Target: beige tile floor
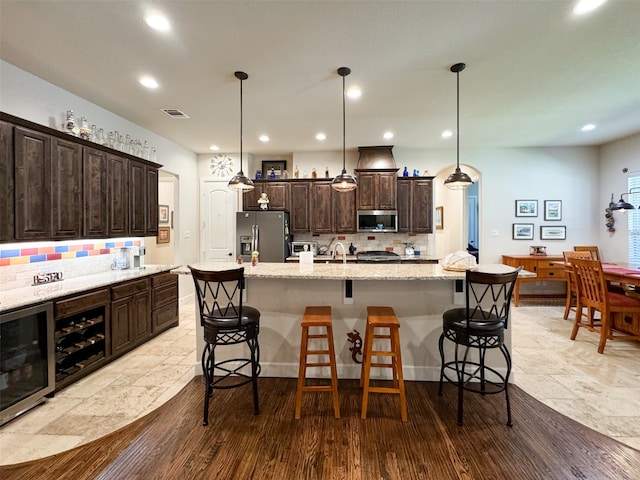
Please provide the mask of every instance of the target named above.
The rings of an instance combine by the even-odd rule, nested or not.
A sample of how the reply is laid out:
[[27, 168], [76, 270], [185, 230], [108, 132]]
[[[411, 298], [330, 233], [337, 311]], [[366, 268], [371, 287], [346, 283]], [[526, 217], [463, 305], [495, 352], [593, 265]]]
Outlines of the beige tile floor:
[[[47, 456], [87, 442], [117, 429], [155, 409], [177, 393], [193, 377], [195, 358], [194, 304], [189, 303], [180, 307], [180, 327], [173, 328], [114, 362], [56, 394], [53, 398], [0, 429], [0, 465], [11, 464]], [[603, 356], [596, 353], [597, 335], [582, 330], [574, 343], [568, 339], [572, 323], [562, 320], [563, 307], [522, 306], [512, 310], [514, 372], [516, 384], [536, 398], [562, 413], [592, 428], [640, 450], [640, 368], [640, 344], [627, 342], [609, 342]]]

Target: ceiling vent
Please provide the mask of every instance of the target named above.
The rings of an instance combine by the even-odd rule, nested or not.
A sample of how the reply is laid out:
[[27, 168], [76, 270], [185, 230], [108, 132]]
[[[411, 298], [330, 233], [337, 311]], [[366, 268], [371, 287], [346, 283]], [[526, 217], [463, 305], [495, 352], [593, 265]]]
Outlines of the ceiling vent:
[[173, 109], [167, 108], [169, 109], [161, 109], [162, 113], [163, 112], [170, 117], [176, 119], [186, 119], [191, 118], [179, 109]]

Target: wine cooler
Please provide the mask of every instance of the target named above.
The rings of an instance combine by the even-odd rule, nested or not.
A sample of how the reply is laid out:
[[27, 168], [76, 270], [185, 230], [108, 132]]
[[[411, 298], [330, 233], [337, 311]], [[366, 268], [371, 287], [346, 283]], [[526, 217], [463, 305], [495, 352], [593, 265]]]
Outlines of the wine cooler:
[[43, 401], [45, 396], [53, 392], [55, 387], [54, 326], [52, 302], [50, 302], [12, 312], [0, 314], [0, 426]]

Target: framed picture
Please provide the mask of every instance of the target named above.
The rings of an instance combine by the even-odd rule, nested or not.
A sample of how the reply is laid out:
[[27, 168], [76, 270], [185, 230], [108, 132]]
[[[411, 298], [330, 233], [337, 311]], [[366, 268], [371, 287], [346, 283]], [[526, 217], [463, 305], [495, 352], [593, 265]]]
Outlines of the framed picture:
[[158, 223], [162, 224], [166, 224], [169, 223], [169, 206], [167, 205], [159, 205], [158, 208], [159, 208], [158, 219]]
[[515, 217], [538, 217], [538, 200], [515, 200], [516, 208]]
[[158, 230], [158, 234], [156, 238], [157, 240], [157, 244], [165, 244], [170, 243], [170, 227], [159, 227]]
[[262, 179], [270, 179], [271, 169], [273, 169], [274, 177], [276, 179], [281, 179], [284, 171], [286, 170], [286, 160], [262, 160]]
[[435, 210], [435, 226], [436, 230], [442, 230], [444, 225], [443, 210], [443, 206], [437, 206]]
[[533, 240], [534, 236], [534, 224], [524, 223], [513, 223], [513, 231], [512, 238], [515, 240]]
[[540, 226], [540, 240], [566, 240], [566, 226]]
[[544, 200], [544, 221], [558, 221], [562, 220], [562, 200]]

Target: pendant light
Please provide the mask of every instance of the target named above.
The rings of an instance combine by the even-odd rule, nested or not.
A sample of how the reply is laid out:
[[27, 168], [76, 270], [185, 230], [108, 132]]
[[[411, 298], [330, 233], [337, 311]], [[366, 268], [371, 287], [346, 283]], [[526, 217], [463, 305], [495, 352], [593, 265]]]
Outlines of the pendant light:
[[444, 183], [447, 187], [453, 190], [463, 190], [470, 186], [473, 182], [468, 174], [461, 171], [459, 164], [459, 115], [459, 73], [467, 66], [463, 63], [457, 63], [450, 68], [451, 72], [456, 73], [457, 83], [457, 116], [456, 139], [457, 142], [456, 147], [456, 168], [454, 172], [448, 176]]
[[357, 188], [357, 183], [355, 178], [347, 173], [345, 165], [346, 149], [346, 126], [345, 103], [345, 77], [351, 73], [351, 70], [347, 67], [341, 67], [337, 69], [338, 76], [339, 74], [342, 78], [342, 101], [343, 123], [343, 166], [341, 174], [335, 177], [332, 182], [331, 186], [335, 191], [344, 192], [351, 191]]
[[623, 196], [628, 196], [637, 192], [633, 191], [636, 190], [640, 193], [640, 187], [633, 187], [627, 192], [621, 194], [620, 200], [611, 206], [610, 209], [613, 211], [620, 211], [624, 212], [628, 210], [634, 210], [635, 208], [631, 203], [624, 201]]
[[245, 175], [242, 168], [243, 146], [243, 97], [242, 82], [248, 78], [248, 74], [241, 71], [236, 71], [234, 74], [236, 78], [240, 80], [240, 171], [229, 181], [228, 186], [230, 188], [237, 191], [246, 191], [253, 190], [254, 186], [253, 181]]

